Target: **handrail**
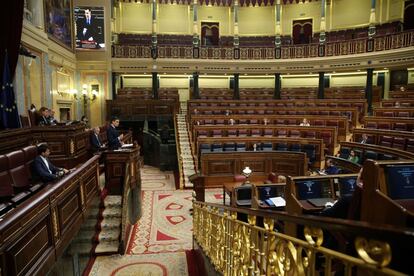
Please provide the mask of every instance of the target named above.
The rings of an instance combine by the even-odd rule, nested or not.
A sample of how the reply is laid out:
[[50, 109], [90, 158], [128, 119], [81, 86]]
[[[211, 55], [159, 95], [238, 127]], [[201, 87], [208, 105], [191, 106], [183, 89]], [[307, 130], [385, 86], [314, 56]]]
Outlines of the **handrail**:
[[[414, 229], [398, 228], [386, 225], [373, 225], [368, 223], [338, 219], [333, 219], [311, 216], [297, 216], [281, 212], [241, 208], [235, 208], [217, 204], [194, 201], [193, 206], [193, 212], [194, 239], [208, 257], [217, 271], [225, 275], [313, 275], [319, 272], [329, 276], [334, 272], [340, 272], [342, 268], [346, 275], [351, 275], [354, 268], [359, 272], [371, 272], [389, 275], [402, 275], [410, 272], [406, 270], [407, 261], [401, 265], [398, 255], [402, 252], [409, 256], [413, 253]], [[351, 249], [357, 251], [359, 256], [352, 256], [348, 250], [340, 250], [324, 244], [324, 239], [327, 235], [325, 231], [329, 231], [335, 238], [340, 237], [355, 241]], [[287, 234], [285, 230], [289, 224], [303, 225], [303, 238]], [[247, 216], [247, 221], [238, 220], [237, 212]]]
[[[359, 54], [409, 47], [414, 45], [414, 30], [404, 32], [374, 37], [373, 39], [365, 38], [361, 38], [335, 42], [329, 42], [324, 45], [320, 45], [316, 43], [301, 45], [282, 45], [280, 48], [280, 59], [315, 58], [320, 57], [321, 49], [325, 56], [338, 56]], [[112, 58], [151, 58], [151, 45], [124, 45], [114, 44], [112, 51]], [[253, 60], [268, 59], [276, 59], [275, 47], [242, 47], [239, 48], [240, 52], [240, 59], [249, 59]], [[191, 45], [171, 46], [158, 46], [158, 58], [180, 58], [193, 59], [193, 48]], [[200, 49], [200, 59], [221, 59], [230, 60], [234, 59], [233, 47], [208, 47], [202, 46]]]

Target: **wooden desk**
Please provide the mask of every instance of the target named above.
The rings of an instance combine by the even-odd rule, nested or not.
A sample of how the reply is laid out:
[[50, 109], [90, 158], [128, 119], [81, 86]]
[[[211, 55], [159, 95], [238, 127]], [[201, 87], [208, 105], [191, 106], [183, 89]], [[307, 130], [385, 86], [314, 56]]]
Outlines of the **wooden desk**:
[[98, 196], [99, 189], [98, 156], [93, 156], [73, 172], [59, 180], [47, 185], [23, 203], [3, 216], [0, 222], [0, 265], [1, 275], [45, 275], [61, 255], [76, 235], [92, 207], [90, 206], [94, 198]]
[[68, 168], [71, 168], [82, 162], [86, 161], [89, 156], [90, 156], [87, 149], [90, 137], [89, 132], [85, 131], [85, 127], [83, 124], [68, 125], [44, 126], [31, 127], [32, 138], [35, 144], [45, 142], [49, 145], [51, 153], [50, 158], [55, 165]]
[[[223, 205], [226, 205], [225, 195], [228, 194], [230, 198], [230, 206], [232, 206], [236, 207], [234, 196], [234, 189], [243, 185], [244, 182], [224, 182], [223, 185]], [[259, 184], [263, 184], [263, 181], [253, 181], [255, 182], [250, 182], [250, 184], [258, 185]], [[252, 188], [253, 190], [253, 185]]]
[[32, 142], [31, 129], [29, 128], [18, 128], [20, 129], [1, 130], [0, 133], [0, 154], [5, 154], [15, 150], [18, 150], [27, 146], [31, 144]]
[[139, 147], [135, 147], [114, 151], [104, 151], [106, 171], [105, 169], [106, 188], [109, 194], [122, 195], [122, 223], [119, 253], [124, 254], [126, 245], [133, 225], [137, 222], [141, 215], [141, 185], [140, 168], [142, 165], [142, 161], [139, 155], [140, 150]]
[[232, 199], [234, 191], [235, 188], [240, 186], [244, 183], [242, 182], [226, 182], [224, 183], [223, 184], [223, 205], [226, 205], [226, 194], [228, 194], [230, 198], [230, 206], [234, 205], [233, 204], [233, 199]]
[[203, 182], [204, 188], [218, 187], [222, 187], [223, 183], [232, 181], [234, 176], [238, 174], [247, 166], [251, 168], [253, 172], [249, 179], [252, 181], [265, 181], [271, 172], [275, 172], [277, 174], [286, 174], [294, 176], [302, 176], [306, 174], [308, 170], [308, 160], [305, 153], [301, 152], [274, 151], [270, 152], [211, 152], [201, 154], [201, 174], [205, 177]]

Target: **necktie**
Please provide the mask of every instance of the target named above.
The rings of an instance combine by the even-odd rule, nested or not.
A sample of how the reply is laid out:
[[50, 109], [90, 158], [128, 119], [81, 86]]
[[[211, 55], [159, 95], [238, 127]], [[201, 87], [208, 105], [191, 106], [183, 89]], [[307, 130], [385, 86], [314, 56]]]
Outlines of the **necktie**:
[[102, 146], [101, 145], [98, 135], [96, 135], [97, 143], [98, 141], [98, 146]]

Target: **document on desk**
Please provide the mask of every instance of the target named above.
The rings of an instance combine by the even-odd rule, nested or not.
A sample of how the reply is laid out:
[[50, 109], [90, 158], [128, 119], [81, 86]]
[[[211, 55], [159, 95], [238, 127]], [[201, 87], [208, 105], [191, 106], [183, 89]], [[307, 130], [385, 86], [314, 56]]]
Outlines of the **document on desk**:
[[280, 197], [272, 197], [274, 198], [269, 198], [269, 200], [271, 200], [276, 207], [285, 207], [286, 205], [286, 200], [285, 202], [284, 198]]
[[124, 144], [120, 147], [125, 148], [133, 147], [133, 144], [131, 143], [129, 144]]

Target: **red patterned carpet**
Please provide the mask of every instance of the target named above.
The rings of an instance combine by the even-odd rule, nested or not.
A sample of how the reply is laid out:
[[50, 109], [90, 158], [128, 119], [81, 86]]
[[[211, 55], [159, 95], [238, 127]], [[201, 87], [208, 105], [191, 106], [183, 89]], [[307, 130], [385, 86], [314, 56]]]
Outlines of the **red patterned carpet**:
[[[182, 251], [192, 249], [192, 218], [189, 211], [192, 205], [192, 192], [184, 190], [177, 190], [175, 191], [145, 191], [143, 194], [143, 215], [138, 224], [135, 225], [132, 232], [132, 238], [128, 248], [128, 254], [139, 254], [158, 253]], [[222, 192], [218, 189], [207, 191], [206, 197], [209, 202], [222, 202]]]
[[[185, 251], [192, 249], [192, 218], [190, 212], [192, 204], [192, 190], [175, 190], [173, 173], [162, 172], [155, 168], [145, 166], [141, 171], [143, 195], [142, 204], [142, 216], [138, 223], [134, 225], [129, 243], [127, 247], [127, 254], [123, 256], [116, 255], [112, 256], [97, 257], [89, 275], [99, 276], [106, 275], [188, 275], [187, 262]], [[222, 189], [213, 189], [206, 191], [206, 202], [222, 203]]]

